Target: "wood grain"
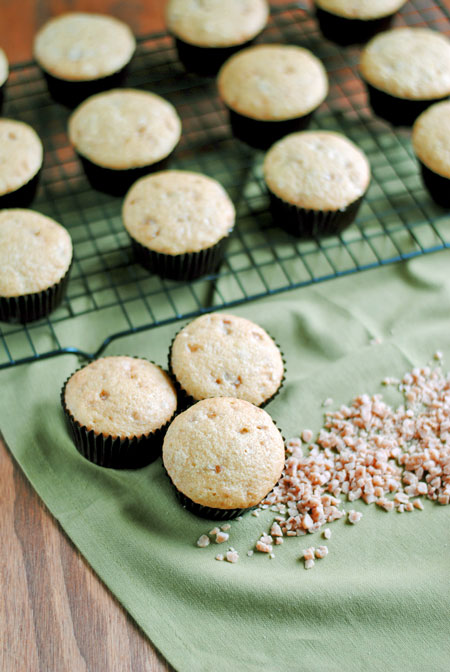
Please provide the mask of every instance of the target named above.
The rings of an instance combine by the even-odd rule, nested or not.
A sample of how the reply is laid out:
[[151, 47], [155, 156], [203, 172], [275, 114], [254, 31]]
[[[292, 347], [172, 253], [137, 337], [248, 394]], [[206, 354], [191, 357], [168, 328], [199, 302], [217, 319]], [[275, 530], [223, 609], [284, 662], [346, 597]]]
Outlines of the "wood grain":
[[24, 476], [2, 441], [0, 441], [0, 582], [3, 597], [0, 601], [0, 671], [5, 672], [101, 672], [169, 672], [173, 669], [166, 662], [93, 572], [47, 510]]

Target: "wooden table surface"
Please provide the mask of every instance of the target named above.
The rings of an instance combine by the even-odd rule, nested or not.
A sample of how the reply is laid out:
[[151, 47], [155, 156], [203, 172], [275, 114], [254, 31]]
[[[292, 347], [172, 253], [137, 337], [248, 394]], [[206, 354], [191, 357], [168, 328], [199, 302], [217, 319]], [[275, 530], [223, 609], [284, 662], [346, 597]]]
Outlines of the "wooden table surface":
[[[28, 482], [6, 446], [0, 438], [0, 577], [2, 592], [0, 603], [0, 672], [166, 672], [172, 669], [155, 649], [147, 638], [97, 577], [51, 515]], [[164, 26], [163, 11], [166, 0], [116, 1], [106, 0], [0, 0], [0, 45], [5, 51], [11, 64], [32, 59], [33, 35], [48, 18], [66, 11], [88, 11], [112, 14], [128, 23], [137, 35], [162, 30]], [[283, 4], [284, 0], [278, 0], [275, 4]]]

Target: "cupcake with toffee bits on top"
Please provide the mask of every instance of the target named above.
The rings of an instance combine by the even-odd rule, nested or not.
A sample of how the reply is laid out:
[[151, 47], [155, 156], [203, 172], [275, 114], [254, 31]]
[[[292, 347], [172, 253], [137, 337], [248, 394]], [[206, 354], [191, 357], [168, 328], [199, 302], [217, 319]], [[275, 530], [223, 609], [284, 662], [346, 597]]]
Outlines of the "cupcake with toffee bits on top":
[[365, 42], [377, 33], [388, 29], [397, 11], [405, 4], [406, 0], [314, 0], [316, 14], [322, 34], [327, 38], [342, 45], [361, 43]]
[[34, 211], [23, 209], [5, 209], [0, 212], [0, 320], [25, 323], [39, 319], [48, 315], [59, 305], [65, 293], [72, 259], [72, 240], [66, 229], [52, 219]]
[[25, 207], [29, 206], [35, 195], [43, 160], [43, 146], [39, 137], [32, 127], [24, 122], [3, 118], [0, 121], [0, 209], [7, 208]]
[[55, 99], [70, 106], [74, 106], [87, 97], [119, 85], [124, 77], [125, 70], [134, 53], [136, 45], [135, 39], [129, 27], [121, 21], [111, 16], [80, 12], [70, 12], [51, 19], [37, 32], [34, 43], [34, 56], [45, 73], [50, 91]]
[[438, 103], [430, 107], [418, 117], [414, 124], [412, 132], [412, 146], [420, 165], [423, 182], [435, 202], [446, 208], [450, 208], [450, 100]]
[[78, 451], [91, 462], [101, 466], [115, 468], [137, 468], [148, 464], [156, 459], [160, 453], [164, 434], [176, 411], [177, 397], [175, 389], [167, 373], [156, 365], [144, 359], [125, 356], [111, 356], [98, 359], [75, 372], [64, 384], [61, 395], [61, 400], [72, 438]]
[[214, 397], [234, 397], [246, 400], [257, 406], [264, 406], [276, 395], [282, 384], [284, 376], [284, 367], [282, 355], [277, 345], [264, 329], [248, 319], [225, 313], [210, 313], [197, 318], [179, 331], [171, 345], [169, 357], [169, 369], [181, 390], [185, 403], [193, 403], [202, 399]]
[[116, 195], [123, 195], [137, 179], [150, 172], [161, 168], [179, 141], [181, 133], [181, 122], [174, 107], [168, 101], [153, 93], [132, 89], [115, 89], [89, 98], [73, 111], [69, 120], [69, 139], [82, 160], [88, 179], [94, 188]]
[[266, 154], [263, 166], [264, 178], [270, 194], [273, 215], [276, 223], [294, 235], [301, 237], [336, 235], [348, 226], [355, 218], [370, 182], [370, 165], [364, 153], [351, 141], [343, 135], [329, 131], [304, 131], [287, 136], [275, 144]]
[[268, 1], [262, 0], [169, 0], [166, 10], [166, 19], [168, 31], [174, 36], [179, 58], [187, 69], [206, 74], [215, 74], [224, 61], [238, 50], [249, 45], [254, 38], [262, 31], [267, 22], [269, 14]]
[[373, 38], [366, 46], [361, 55], [360, 68], [361, 76], [367, 87], [371, 107], [376, 114], [395, 125], [412, 125], [419, 114], [432, 104], [447, 98], [450, 94], [450, 40], [445, 35], [427, 28], [400, 28], [384, 32]]
[[267, 148], [274, 142], [288, 133], [305, 128], [309, 123], [313, 112], [324, 100], [328, 91], [328, 81], [326, 72], [321, 62], [308, 50], [298, 46], [274, 44], [250, 47], [232, 56], [222, 67], [219, 73], [217, 82], [220, 97], [228, 109], [233, 133], [240, 139], [257, 148]]
[[122, 214], [124, 226], [130, 237], [136, 260], [155, 274], [178, 280], [190, 280], [206, 274], [215, 272], [223, 257], [224, 249], [235, 220], [235, 209], [224, 188], [216, 180], [195, 172], [170, 170], [156, 173], [141, 179], [132, 186], [124, 201]]
[[267, 412], [241, 399], [222, 397], [200, 401], [176, 417], [170, 426], [164, 439], [162, 456], [165, 469], [183, 506], [201, 517], [218, 520], [231, 519], [258, 505], [276, 484], [283, 470], [285, 453], [283, 437]]

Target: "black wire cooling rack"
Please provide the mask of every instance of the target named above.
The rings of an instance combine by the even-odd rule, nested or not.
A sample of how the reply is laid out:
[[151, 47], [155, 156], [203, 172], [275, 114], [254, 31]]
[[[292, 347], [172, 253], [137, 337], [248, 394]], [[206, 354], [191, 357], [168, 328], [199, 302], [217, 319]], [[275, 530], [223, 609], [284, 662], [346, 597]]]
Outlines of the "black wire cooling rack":
[[[171, 38], [164, 33], [141, 37], [126, 85], [156, 92], [173, 102], [183, 122], [183, 135], [170, 167], [202, 172], [221, 181], [237, 207], [237, 223], [228, 245], [225, 260], [217, 274], [188, 283], [163, 280], [133, 262], [129, 242], [121, 222], [121, 199], [93, 191], [85, 178], [81, 165], [68, 142], [66, 129], [69, 110], [50, 99], [44, 78], [34, 61], [13, 67], [8, 81], [3, 116], [19, 119], [32, 125], [44, 141], [45, 159], [40, 186], [32, 208], [51, 216], [68, 228], [74, 243], [74, 261], [66, 299], [61, 307], [44, 320], [26, 325], [0, 324], [0, 368], [68, 352], [77, 352], [86, 357], [96, 357], [114, 338], [216, 309], [450, 247], [450, 214], [433, 203], [423, 188], [407, 128], [394, 128], [372, 115], [358, 71], [360, 47], [340, 47], [322, 38], [314, 16], [305, 2], [273, 8], [270, 23], [258, 41], [298, 44], [311, 50], [323, 61], [330, 78], [330, 93], [316, 114], [311, 127], [342, 131], [366, 152], [372, 167], [372, 182], [356, 222], [338, 237], [300, 241], [276, 227], [271, 217], [261, 170], [263, 154], [232, 137], [225, 109], [216, 94], [215, 80], [186, 72], [178, 60]], [[398, 14], [393, 25], [427, 26], [450, 35], [450, 8], [447, 1], [435, 2], [412, 0]], [[92, 329], [103, 321], [116, 325], [112, 333], [102, 334], [101, 328], [93, 353], [81, 350], [72, 327], [80, 316], [93, 313]]]

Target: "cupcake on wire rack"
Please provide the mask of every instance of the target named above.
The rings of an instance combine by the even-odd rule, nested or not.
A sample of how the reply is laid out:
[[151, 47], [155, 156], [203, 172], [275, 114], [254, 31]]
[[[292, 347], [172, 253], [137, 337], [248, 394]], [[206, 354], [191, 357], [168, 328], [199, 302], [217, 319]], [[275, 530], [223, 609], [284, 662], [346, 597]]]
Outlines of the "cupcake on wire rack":
[[22, 209], [5, 209], [0, 212], [0, 320], [11, 322], [30, 322], [48, 316], [61, 302], [66, 290], [72, 259], [72, 243], [70, 235], [65, 228], [50, 218], [32, 210]]
[[61, 394], [61, 401], [72, 439], [78, 451], [90, 461], [100, 466], [120, 469], [141, 467], [153, 461], [160, 455], [163, 436], [176, 411], [177, 397], [175, 389], [167, 373], [155, 364], [144, 359], [125, 356], [109, 356], [94, 361], [78, 370], [65, 382]]
[[234, 55], [222, 66], [217, 79], [219, 95], [229, 112], [230, 123], [235, 136], [254, 147], [266, 149], [277, 140], [287, 134], [307, 127], [314, 112], [324, 100], [328, 92], [328, 80], [326, 72], [320, 60], [311, 52], [305, 48], [293, 45], [270, 44], [253, 46]]
[[450, 208], [450, 100], [432, 105], [416, 119], [412, 132], [412, 146], [420, 165], [423, 182], [434, 201], [443, 207]]
[[361, 54], [360, 67], [361, 76], [367, 88], [370, 104], [374, 113], [395, 125], [411, 126], [419, 114], [432, 104], [447, 98], [450, 94], [450, 41], [448, 37], [429, 28], [413, 27], [395, 29], [381, 33], [372, 39], [366, 46]]
[[134, 35], [126, 24], [112, 16], [81, 12], [69, 12], [50, 19], [38, 32], [34, 41], [34, 55], [45, 74], [50, 92], [56, 100], [70, 106], [74, 106], [91, 95], [120, 85], [124, 81], [126, 69], [133, 56], [136, 45]]
[[152, 272], [164, 277], [179, 280], [190, 280], [216, 271], [223, 257], [225, 247], [235, 221], [235, 208], [227, 193], [219, 182], [203, 174], [187, 171], [167, 170], [144, 177], [135, 183], [128, 192], [124, 201], [122, 215], [124, 226], [130, 237], [134, 254], [138, 262]]
[[406, 0], [314, 0], [315, 10], [321, 32], [328, 39], [342, 45], [363, 43], [378, 33], [388, 29], [397, 11], [405, 4]]
[[162, 454], [164, 466], [181, 504], [190, 511], [201, 517], [218, 520], [232, 519], [258, 505], [277, 483], [284, 466], [284, 439], [267, 412], [241, 399], [221, 397], [200, 401], [176, 417], [170, 426], [164, 438]]
[[81, 160], [88, 179], [94, 188], [117, 196], [124, 195], [130, 186], [139, 178], [148, 173], [165, 167], [169, 157], [180, 140], [181, 132], [181, 121], [175, 109], [170, 102], [156, 94], [135, 89], [115, 89], [90, 97], [74, 110], [69, 119], [68, 131], [70, 140]]
[[0, 47], [0, 111], [3, 103], [5, 85], [8, 78], [9, 72], [9, 66], [7, 57], [4, 51]]
[[224, 61], [239, 49], [249, 46], [254, 38], [262, 31], [268, 21], [269, 8], [267, 0], [201, 0], [169, 0], [166, 9], [166, 20], [168, 31], [174, 36], [179, 58], [186, 68], [204, 74], [215, 74]]
[[211, 397], [236, 397], [250, 402], [257, 406], [264, 406], [279, 392], [284, 379], [284, 362], [279, 347], [263, 328], [246, 318], [224, 313], [209, 313], [195, 319], [179, 331], [172, 342], [169, 355], [169, 370], [176, 382], [181, 393], [182, 403], [187, 404]]
[[277, 224], [295, 236], [303, 237], [337, 235], [354, 221], [370, 183], [370, 166], [366, 156], [351, 140], [339, 133], [328, 131], [301, 131], [287, 136], [274, 144], [265, 156], [263, 167], [264, 178], [269, 191], [274, 219]]
[[35, 195], [43, 161], [43, 146], [39, 137], [33, 128], [24, 122], [3, 118], [0, 121], [0, 209], [7, 208], [26, 207], [30, 205]]

